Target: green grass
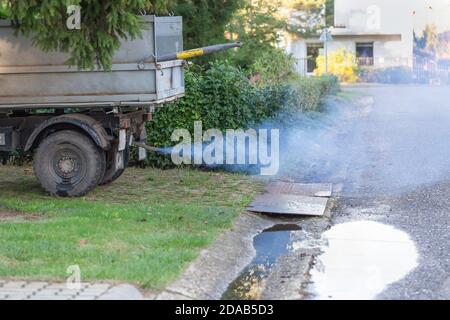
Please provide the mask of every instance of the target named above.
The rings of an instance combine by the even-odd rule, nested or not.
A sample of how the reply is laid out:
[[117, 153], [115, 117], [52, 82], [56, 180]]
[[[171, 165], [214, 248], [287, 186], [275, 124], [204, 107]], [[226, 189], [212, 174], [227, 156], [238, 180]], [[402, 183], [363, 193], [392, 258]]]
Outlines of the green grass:
[[132, 282], [146, 289], [160, 289], [179, 275], [189, 263], [196, 258], [200, 250], [206, 247], [225, 230], [231, 226], [233, 219], [241, 213], [257, 191], [261, 190], [261, 184], [250, 177], [236, 174], [180, 169], [163, 171], [154, 169], [129, 169], [123, 177], [111, 185], [98, 188], [84, 198], [74, 199], [53, 198], [44, 194], [28, 167], [0, 166], [0, 180], [2, 187], [0, 194], [0, 211], [15, 211], [27, 214], [25, 218], [14, 220], [0, 220], [0, 277], [7, 278], [63, 280], [67, 277], [66, 270], [69, 265], [80, 265], [83, 280], [104, 280]]

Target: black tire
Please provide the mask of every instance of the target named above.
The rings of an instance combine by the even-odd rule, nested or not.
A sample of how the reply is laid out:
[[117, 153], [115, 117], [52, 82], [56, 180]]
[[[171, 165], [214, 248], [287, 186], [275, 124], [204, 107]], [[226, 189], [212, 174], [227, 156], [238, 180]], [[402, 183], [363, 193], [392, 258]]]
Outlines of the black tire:
[[85, 195], [99, 184], [104, 175], [106, 166], [106, 159], [105, 152], [98, 147], [90, 138], [78, 132], [67, 130], [57, 132], [50, 135], [41, 142], [35, 154], [33, 164], [35, 174], [44, 189], [50, 194], [65, 197], [76, 197]]
[[126, 149], [124, 151], [124, 169], [117, 169], [115, 168], [115, 164], [113, 158], [115, 155], [115, 151], [110, 151], [108, 152], [106, 169], [105, 174], [100, 184], [101, 185], [106, 185], [111, 183], [115, 181], [121, 177], [125, 171], [128, 166], [130, 158], [130, 147], [127, 145]]

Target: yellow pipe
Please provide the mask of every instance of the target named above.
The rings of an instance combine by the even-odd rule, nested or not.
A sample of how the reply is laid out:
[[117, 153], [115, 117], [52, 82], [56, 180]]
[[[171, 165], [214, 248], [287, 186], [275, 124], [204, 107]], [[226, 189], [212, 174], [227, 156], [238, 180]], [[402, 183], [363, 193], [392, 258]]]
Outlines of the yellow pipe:
[[204, 50], [202, 49], [192, 49], [194, 50], [190, 50], [178, 53], [177, 55], [177, 59], [181, 60], [185, 60], [204, 55]]

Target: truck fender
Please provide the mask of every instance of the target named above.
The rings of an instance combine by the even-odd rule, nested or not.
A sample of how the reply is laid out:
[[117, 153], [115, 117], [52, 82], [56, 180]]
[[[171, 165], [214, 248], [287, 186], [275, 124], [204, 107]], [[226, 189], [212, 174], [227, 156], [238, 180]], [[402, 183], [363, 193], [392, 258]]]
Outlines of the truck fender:
[[97, 146], [106, 151], [111, 148], [111, 142], [113, 138], [108, 134], [100, 122], [87, 115], [81, 114], [68, 114], [66, 115], [58, 116], [47, 120], [34, 129], [34, 130], [28, 139], [24, 149], [26, 152], [35, 148], [39, 143], [46, 133], [53, 129], [57, 131], [60, 130], [66, 130], [71, 128], [75, 128], [85, 133], [95, 142]]

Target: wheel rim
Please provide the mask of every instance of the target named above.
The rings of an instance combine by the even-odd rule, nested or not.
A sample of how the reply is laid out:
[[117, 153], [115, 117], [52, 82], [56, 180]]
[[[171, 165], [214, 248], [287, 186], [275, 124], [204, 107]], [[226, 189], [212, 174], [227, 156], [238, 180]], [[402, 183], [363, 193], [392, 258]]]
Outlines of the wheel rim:
[[81, 182], [86, 175], [87, 166], [86, 163], [86, 159], [80, 149], [73, 145], [64, 144], [59, 146], [51, 155], [51, 160], [48, 168], [52, 177], [57, 184], [70, 186], [72, 187]]

